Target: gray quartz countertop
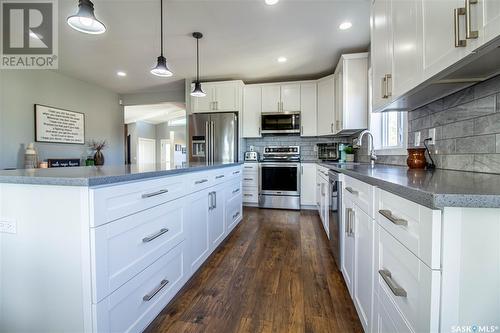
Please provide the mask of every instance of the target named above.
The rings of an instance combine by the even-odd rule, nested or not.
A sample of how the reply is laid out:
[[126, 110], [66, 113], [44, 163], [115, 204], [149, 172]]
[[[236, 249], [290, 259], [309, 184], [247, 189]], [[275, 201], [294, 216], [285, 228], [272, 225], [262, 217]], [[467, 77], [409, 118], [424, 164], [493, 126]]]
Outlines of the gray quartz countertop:
[[430, 208], [459, 207], [494, 208], [500, 208], [500, 175], [480, 173], [444, 170], [437, 169], [433, 171], [417, 170], [410, 170], [406, 167], [383, 165], [377, 165], [373, 168], [368, 164], [328, 163], [318, 163], [321, 165], [393, 193], [407, 199]]
[[191, 163], [175, 164], [170, 164], [127, 165], [103, 166], [90, 166], [65, 168], [33, 169], [6, 170], [0, 171], [0, 183], [7, 183], [68, 186], [97, 186], [113, 184], [121, 182], [134, 181], [151, 178], [175, 175], [183, 173], [200, 171], [214, 169], [239, 165], [241, 163], [213, 163], [208, 165], [205, 163]]

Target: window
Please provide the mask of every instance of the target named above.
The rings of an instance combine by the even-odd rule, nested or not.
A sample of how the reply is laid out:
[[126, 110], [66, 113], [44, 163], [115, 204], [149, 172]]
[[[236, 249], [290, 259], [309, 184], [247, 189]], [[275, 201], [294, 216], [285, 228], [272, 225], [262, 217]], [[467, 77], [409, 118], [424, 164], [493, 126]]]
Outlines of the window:
[[374, 146], [378, 153], [384, 155], [406, 155], [407, 141], [407, 112], [385, 112], [383, 113], [372, 113], [370, 121], [370, 129], [374, 136]]

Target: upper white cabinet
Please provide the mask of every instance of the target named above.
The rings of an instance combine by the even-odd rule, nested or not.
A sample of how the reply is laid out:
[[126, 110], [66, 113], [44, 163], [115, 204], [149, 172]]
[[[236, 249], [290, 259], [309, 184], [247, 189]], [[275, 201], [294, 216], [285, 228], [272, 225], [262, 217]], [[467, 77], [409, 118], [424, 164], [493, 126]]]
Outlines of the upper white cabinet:
[[241, 103], [243, 83], [242, 81], [226, 81], [222, 82], [218, 82], [202, 83], [202, 88], [207, 95], [204, 97], [191, 97], [191, 109], [193, 113], [202, 112], [216, 112], [239, 111], [241, 108]]
[[262, 85], [262, 112], [264, 113], [287, 112], [300, 111], [300, 83], [294, 83], [290, 84], [280, 84]]
[[317, 136], [317, 86], [316, 82], [309, 82], [305, 83], [300, 83], [300, 99], [301, 121], [301, 136]]
[[335, 85], [335, 90], [334, 127], [335, 133], [347, 129], [363, 129], [368, 128], [368, 53], [358, 53], [356, 54], [348, 54], [342, 55], [338, 64], [334, 75]]
[[334, 75], [330, 75], [317, 81], [317, 99], [318, 103], [317, 118], [317, 135], [328, 135], [334, 133], [334, 118], [335, 98]]
[[[476, 6], [480, 6], [478, 9], [479, 16], [479, 20], [481, 20], [481, 24], [482, 36], [479, 36], [483, 39], [482, 42], [485, 43], [500, 35], [500, 1], [496, 0], [484, 0], [479, 2]], [[471, 28], [474, 30], [474, 27]]]
[[244, 87], [244, 98], [242, 116], [242, 136], [246, 138], [252, 138], [262, 136], [260, 131], [261, 127], [260, 123], [261, 119], [262, 97], [262, 87], [259, 85], [248, 85]]

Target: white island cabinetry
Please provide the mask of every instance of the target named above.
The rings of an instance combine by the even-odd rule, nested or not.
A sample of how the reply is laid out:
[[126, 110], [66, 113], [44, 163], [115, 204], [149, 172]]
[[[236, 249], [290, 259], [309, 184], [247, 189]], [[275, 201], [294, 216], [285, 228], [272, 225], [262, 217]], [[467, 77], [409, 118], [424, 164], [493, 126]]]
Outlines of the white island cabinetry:
[[[2, 218], [8, 218], [16, 223], [17, 231], [11, 234], [0, 234], [0, 263], [2, 267], [2, 289], [0, 293], [0, 331], [11, 332], [33, 331], [46, 332], [66, 331], [83, 332], [141, 332], [153, 320], [242, 219], [242, 166], [235, 164], [229, 166], [129, 182], [103, 185], [97, 187], [17, 184], [0, 184], [0, 210]], [[36, 286], [43, 294], [33, 294], [28, 285]], [[17, 253], [15, 260], [6, 253]], [[18, 302], [24, 298], [30, 302]]]

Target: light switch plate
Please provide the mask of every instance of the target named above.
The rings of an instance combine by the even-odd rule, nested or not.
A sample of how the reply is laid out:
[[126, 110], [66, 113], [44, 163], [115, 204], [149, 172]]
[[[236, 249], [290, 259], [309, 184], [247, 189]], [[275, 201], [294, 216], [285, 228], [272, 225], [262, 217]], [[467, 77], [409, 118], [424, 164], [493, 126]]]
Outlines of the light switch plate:
[[421, 138], [421, 132], [419, 131], [420, 132], [415, 132], [414, 146], [420, 146]]
[[436, 128], [431, 128], [433, 129], [429, 129], [429, 135], [428, 137], [433, 139], [429, 141], [430, 146], [431, 145], [435, 145], [436, 140], [435, 136], [436, 138]]
[[0, 219], [0, 233], [4, 233], [15, 234], [17, 233], [17, 225], [15, 221], [14, 220]]

